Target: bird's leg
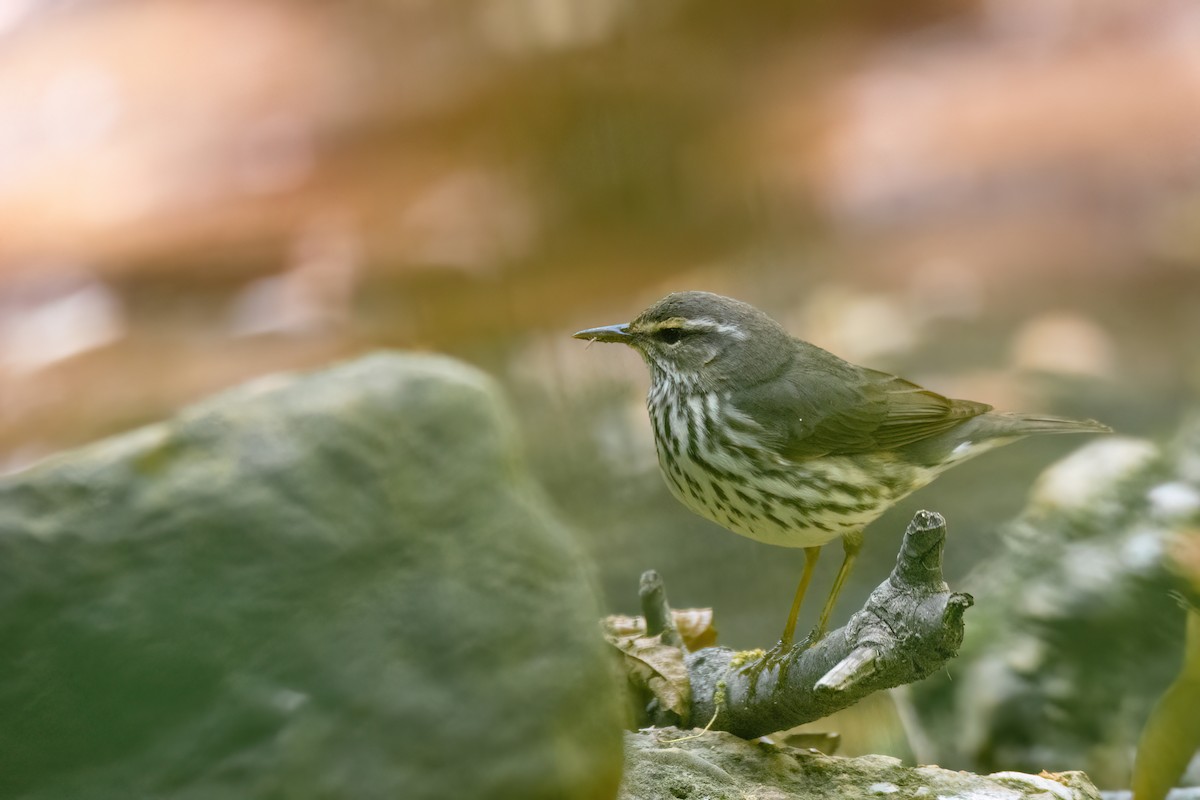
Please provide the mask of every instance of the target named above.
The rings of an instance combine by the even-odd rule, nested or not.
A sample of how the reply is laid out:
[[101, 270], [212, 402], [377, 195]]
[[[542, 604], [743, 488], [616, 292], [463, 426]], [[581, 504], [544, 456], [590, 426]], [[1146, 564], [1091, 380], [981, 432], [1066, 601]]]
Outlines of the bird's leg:
[[787, 650], [791, 646], [800, 608], [809, 586], [820, 551], [820, 546], [804, 548], [805, 556], [805, 564], [799, 585], [797, 589], [780, 643], [780, 650]]
[[844, 557], [827, 600], [820, 616], [818, 626], [810, 636], [810, 643], [814, 644], [824, 636], [827, 630], [828, 622], [838, 597], [845, 581], [863, 544], [863, 530], [855, 530], [843, 536]]
[[765, 652], [757, 651], [762, 654], [744, 667], [756, 683], [759, 674], [770, 665], [777, 663], [786, 656], [791, 647], [800, 608], [810, 583], [821, 547], [805, 547], [805, 564], [782, 637], [771, 649]]

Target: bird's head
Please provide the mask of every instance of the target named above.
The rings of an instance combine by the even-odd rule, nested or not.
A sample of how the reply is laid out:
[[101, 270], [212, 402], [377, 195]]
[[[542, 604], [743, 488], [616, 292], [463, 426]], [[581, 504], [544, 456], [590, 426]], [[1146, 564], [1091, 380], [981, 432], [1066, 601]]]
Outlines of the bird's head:
[[727, 382], [753, 382], [758, 375], [765, 377], [791, 356], [790, 339], [782, 327], [754, 307], [736, 300], [705, 292], [690, 291], [670, 294], [652, 305], [631, 322], [583, 330], [573, 334], [578, 339], [626, 344], [639, 352], [648, 364], [655, 382], [671, 381], [688, 390], [715, 390]]

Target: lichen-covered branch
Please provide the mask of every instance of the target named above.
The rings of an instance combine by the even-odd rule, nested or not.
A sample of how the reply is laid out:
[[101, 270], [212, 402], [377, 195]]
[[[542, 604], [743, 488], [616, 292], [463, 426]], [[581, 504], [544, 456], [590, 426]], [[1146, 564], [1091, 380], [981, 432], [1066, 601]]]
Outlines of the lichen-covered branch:
[[[895, 569], [846, 624], [810, 647], [803, 641], [784, 653], [775, 652], [749, 658], [726, 648], [708, 647], [687, 655], [686, 663], [691, 685], [690, 724], [702, 725], [712, 718], [711, 727], [751, 739], [827, 716], [877, 691], [924, 679], [956, 654], [963, 638], [963, 613], [974, 602], [969, 595], [950, 592], [942, 578], [941, 565], [946, 532], [944, 519], [934, 512], [918, 512], [906, 531]], [[666, 597], [661, 587], [654, 595]]]

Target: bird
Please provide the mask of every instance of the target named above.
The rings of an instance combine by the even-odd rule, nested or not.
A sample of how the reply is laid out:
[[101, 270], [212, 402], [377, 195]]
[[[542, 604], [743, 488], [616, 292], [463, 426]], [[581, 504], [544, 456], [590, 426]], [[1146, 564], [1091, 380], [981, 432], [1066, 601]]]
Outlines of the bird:
[[692, 511], [739, 535], [767, 544], [804, 549], [805, 563], [778, 649], [790, 649], [798, 616], [822, 546], [840, 537], [845, 555], [813, 632], [806, 641], [811, 645], [824, 637], [835, 602], [863, 545], [865, 527], [895, 503], [934, 480], [939, 474], [989, 450], [1033, 434], [1111, 433], [1105, 424], [1038, 414], [996, 412], [988, 403], [949, 398], [893, 374], [855, 365], [813, 344], [793, 337], [769, 315], [746, 303], [709, 292], [685, 291], [666, 295], [628, 323], [589, 328], [572, 334], [577, 339], [626, 345], [640, 353], [652, 377], [647, 400], [660, 469], [673, 496]]

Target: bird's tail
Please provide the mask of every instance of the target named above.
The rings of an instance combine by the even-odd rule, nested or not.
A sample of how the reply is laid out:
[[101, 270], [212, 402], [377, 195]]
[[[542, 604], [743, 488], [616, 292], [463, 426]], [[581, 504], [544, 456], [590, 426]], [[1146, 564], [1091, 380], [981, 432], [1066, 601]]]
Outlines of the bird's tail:
[[1093, 420], [1076, 420], [1046, 415], [1015, 413], [1001, 413], [993, 412], [984, 416], [988, 419], [990, 432], [998, 436], [1022, 436], [1039, 434], [1112, 433], [1112, 428]]

